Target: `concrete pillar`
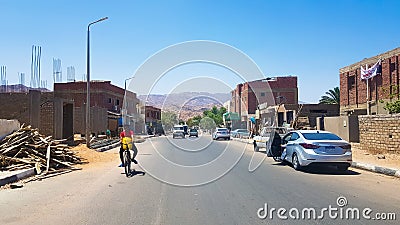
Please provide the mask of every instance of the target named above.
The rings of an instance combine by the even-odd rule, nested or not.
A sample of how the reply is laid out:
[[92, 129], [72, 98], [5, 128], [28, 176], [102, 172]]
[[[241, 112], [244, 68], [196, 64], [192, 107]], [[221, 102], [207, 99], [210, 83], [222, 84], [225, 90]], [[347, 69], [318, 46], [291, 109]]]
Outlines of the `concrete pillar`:
[[63, 102], [61, 99], [57, 98], [55, 98], [54, 101], [54, 135], [55, 139], [62, 139], [63, 137]]
[[29, 92], [29, 119], [30, 125], [34, 128], [39, 128], [40, 126], [40, 113], [41, 95], [41, 91], [31, 90]]

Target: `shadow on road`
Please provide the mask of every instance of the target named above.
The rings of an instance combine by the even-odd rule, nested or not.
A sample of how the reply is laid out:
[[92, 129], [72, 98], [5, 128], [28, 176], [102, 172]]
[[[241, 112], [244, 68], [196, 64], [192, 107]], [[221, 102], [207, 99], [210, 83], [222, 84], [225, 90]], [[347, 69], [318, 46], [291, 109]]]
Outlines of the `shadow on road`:
[[360, 173], [355, 171], [350, 170], [342, 171], [339, 170], [335, 167], [331, 167], [327, 166], [323, 167], [322, 166], [320, 167], [307, 167], [302, 170], [303, 172], [308, 173], [314, 174], [329, 175], [360, 175]]
[[[132, 177], [137, 175], [144, 176], [146, 173], [144, 171], [132, 170], [128, 177]], [[122, 173], [120, 174], [124, 174], [126, 173]]]
[[[360, 173], [352, 170], [342, 171], [338, 170], [335, 166], [308, 166], [310, 167], [305, 167], [300, 171], [298, 172], [302, 172], [311, 174], [330, 175], [360, 175]], [[293, 166], [287, 163], [283, 162], [274, 162], [274, 163], [270, 165], [277, 166], [288, 166], [293, 168]]]

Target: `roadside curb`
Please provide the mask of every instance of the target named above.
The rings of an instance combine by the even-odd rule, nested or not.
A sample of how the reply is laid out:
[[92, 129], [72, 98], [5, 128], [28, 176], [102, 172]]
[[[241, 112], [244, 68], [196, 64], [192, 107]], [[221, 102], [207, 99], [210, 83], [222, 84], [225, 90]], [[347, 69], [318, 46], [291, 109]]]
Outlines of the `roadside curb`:
[[28, 178], [28, 177], [36, 175], [36, 171], [35, 168], [29, 168], [31, 169], [26, 169], [21, 171], [17, 171], [14, 173], [4, 177], [0, 178], [0, 186], [2, 186], [11, 183], [16, 182], [23, 179]]
[[400, 170], [393, 169], [384, 167], [377, 166], [369, 164], [357, 162], [352, 162], [352, 166], [351, 167], [365, 170], [369, 171], [386, 175], [390, 176], [394, 176], [400, 178]]
[[[119, 144], [121, 143], [117, 142], [116, 143], [106, 146], [95, 149], [95, 150], [99, 152], [103, 152], [117, 147], [121, 145]], [[143, 136], [145, 137], [141, 137], [145, 140], [149, 138], [153, 137], [155, 136]], [[134, 142], [137, 143], [142, 143], [140, 142]]]
[[121, 144], [119, 142], [106, 146], [95, 149], [96, 151], [101, 152], [106, 151], [119, 146]]
[[243, 143], [252, 144], [253, 143], [252, 139], [247, 139], [235, 138], [231, 138], [231, 140], [238, 141]]

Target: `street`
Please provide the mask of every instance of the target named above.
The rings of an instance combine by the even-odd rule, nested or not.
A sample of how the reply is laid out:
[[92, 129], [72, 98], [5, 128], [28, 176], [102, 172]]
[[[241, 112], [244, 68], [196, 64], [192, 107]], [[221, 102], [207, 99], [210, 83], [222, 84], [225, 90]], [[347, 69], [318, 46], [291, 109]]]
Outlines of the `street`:
[[210, 135], [197, 138], [174, 139], [170, 136], [152, 138], [143, 143], [137, 144], [139, 151], [138, 157], [139, 165], [132, 165], [136, 172], [143, 171], [144, 175], [136, 173], [131, 177], [126, 177], [122, 168], [116, 167], [120, 163], [117, 153], [118, 149], [109, 150], [106, 154], [115, 154], [115, 161], [106, 163], [99, 166], [78, 171], [40, 181], [31, 182], [19, 189], [0, 190], [0, 224], [163, 224], [286, 224], [290, 223], [303, 224], [397, 224], [395, 220], [389, 221], [339, 219], [331, 219], [326, 212], [324, 218], [314, 220], [304, 219], [279, 219], [275, 209], [272, 220], [268, 214], [265, 219], [258, 218], [264, 211], [259, 209], [268, 204], [268, 210], [272, 208], [299, 209], [314, 207], [319, 217], [321, 208], [338, 207], [337, 199], [341, 196], [346, 198], [347, 206], [342, 207], [360, 208], [360, 212], [365, 208], [372, 209], [371, 218], [376, 212], [396, 213], [396, 217], [400, 217], [400, 204], [399, 179], [350, 168], [346, 173], [339, 173], [330, 169], [303, 171], [296, 171], [290, 166], [275, 162], [269, 158], [262, 160], [265, 155], [262, 151], [255, 154], [253, 162], [263, 162], [253, 172], [249, 172], [249, 165], [253, 155], [253, 147], [237, 141], [211, 141]]

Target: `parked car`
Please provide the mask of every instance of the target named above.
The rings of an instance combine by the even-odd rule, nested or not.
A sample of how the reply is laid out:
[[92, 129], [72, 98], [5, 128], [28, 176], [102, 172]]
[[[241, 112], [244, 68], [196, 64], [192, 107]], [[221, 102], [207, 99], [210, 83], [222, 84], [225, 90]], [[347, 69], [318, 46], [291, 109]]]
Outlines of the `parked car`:
[[198, 133], [197, 129], [193, 129], [193, 128], [189, 130], [189, 137], [193, 136], [198, 137]]
[[290, 163], [293, 164], [294, 169], [299, 170], [304, 166], [317, 165], [331, 165], [335, 166], [342, 171], [346, 171], [351, 166], [352, 158], [351, 145], [346, 141], [342, 139], [338, 136], [330, 132], [314, 130], [299, 130], [297, 131], [293, 131], [284, 136], [282, 140], [282, 145], [283, 151], [281, 159]]
[[216, 129], [212, 135], [213, 140], [217, 140], [221, 138], [225, 139], [226, 140], [230, 140], [230, 134], [228, 129], [226, 128], [216, 128]]
[[236, 129], [232, 131], [231, 131], [230, 135], [232, 136], [230, 137], [239, 138], [246, 138], [250, 136], [250, 134], [248, 130], [246, 129]]
[[173, 138], [179, 137], [184, 138], [185, 138], [185, 136], [184, 127], [181, 125], [175, 125], [173, 129]]
[[260, 134], [253, 137], [253, 143], [254, 151], [258, 152], [261, 148], [266, 148], [268, 142], [271, 136], [273, 131], [274, 131], [280, 135], [282, 137], [284, 137], [289, 131], [293, 130], [293, 128], [281, 127], [263, 127], [261, 130]]

